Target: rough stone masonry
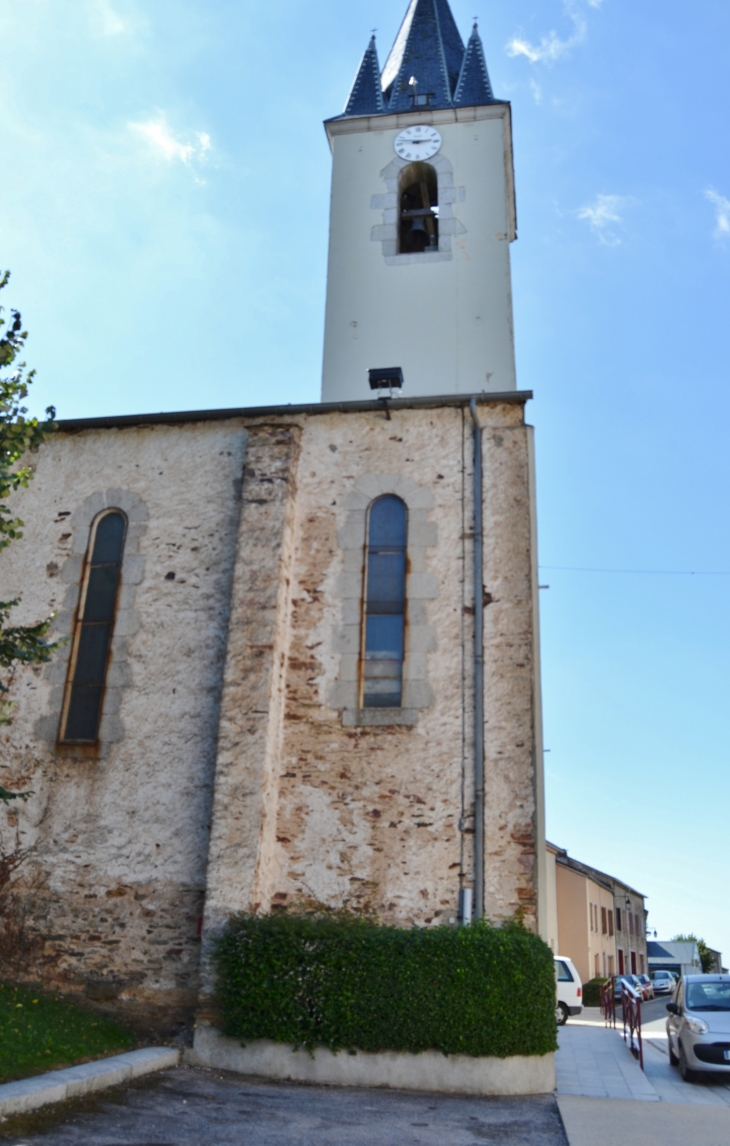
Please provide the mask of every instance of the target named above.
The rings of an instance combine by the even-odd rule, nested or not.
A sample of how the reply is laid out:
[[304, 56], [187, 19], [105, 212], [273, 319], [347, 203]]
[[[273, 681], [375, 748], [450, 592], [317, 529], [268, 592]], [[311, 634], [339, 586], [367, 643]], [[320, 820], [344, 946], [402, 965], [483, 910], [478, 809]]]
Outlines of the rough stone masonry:
[[[18, 976], [178, 1018], [190, 1016], [201, 988], [201, 943], [236, 910], [273, 911], [304, 902], [373, 910], [384, 920], [407, 926], [431, 926], [456, 919], [460, 886], [473, 886], [473, 565], [472, 426], [465, 400], [369, 403], [67, 423], [34, 457], [35, 480], [12, 503], [25, 522], [25, 535], [0, 558], [0, 600], [22, 595], [17, 618], [29, 623], [56, 611], [56, 634], [73, 637], [94, 519], [106, 509], [118, 507], [127, 517], [127, 537], [99, 739], [95, 746], [58, 743], [72, 641], [44, 668], [25, 668], [14, 680], [15, 722], [0, 733], [0, 783], [35, 792], [25, 806], [0, 813], [3, 854], [24, 854], [10, 885], [0, 889], [5, 964]], [[537, 929], [542, 790], [534, 526], [530, 432], [524, 421], [524, 394], [479, 397], [483, 444], [486, 834], [485, 911], [496, 922], [520, 913]], [[387, 492], [402, 498], [408, 511], [408, 565], [403, 707], [395, 717], [359, 707], [366, 521], [370, 503]]]

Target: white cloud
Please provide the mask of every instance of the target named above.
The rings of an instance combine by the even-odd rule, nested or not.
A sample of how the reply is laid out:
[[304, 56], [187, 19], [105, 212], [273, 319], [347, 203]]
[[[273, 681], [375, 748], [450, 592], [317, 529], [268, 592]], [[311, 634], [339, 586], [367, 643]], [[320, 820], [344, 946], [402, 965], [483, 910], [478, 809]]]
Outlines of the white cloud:
[[588, 27], [583, 8], [584, 5], [596, 9], [600, 7], [602, 0], [563, 0], [566, 14], [573, 23], [573, 34], [563, 39], [553, 30], [543, 36], [538, 44], [533, 44], [520, 36], [513, 37], [506, 46], [507, 54], [512, 57], [524, 56], [532, 63], [553, 63], [584, 42], [587, 36]]
[[160, 113], [157, 117], [146, 122], [130, 123], [129, 128], [141, 136], [161, 153], [164, 158], [171, 162], [177, 160], [188, 166], [203, 162], [213, 147], [208, 133], [194, 132], [195, 142], [184, 142], [174, 136], [168, 125], [164, 114]]
[[717, 192], [714, 189], [710, 188], [705, 191], [705, 198], [711, 202], [715, 209], [715, 228], [713, 233], [715, 240], [722, 241], [730, 238], [730, 200]]
[[579, 219], [587, 221], [602, 243], [612, 246], [620, 244], [621, 240], [614, 229], [614, 225], [621, 225], [624, 219], [619, 212], [621, 208], [633, 201], [629, 198], [613, 195], [597, 194], [593, 204], [581, 207], [576, 213]]

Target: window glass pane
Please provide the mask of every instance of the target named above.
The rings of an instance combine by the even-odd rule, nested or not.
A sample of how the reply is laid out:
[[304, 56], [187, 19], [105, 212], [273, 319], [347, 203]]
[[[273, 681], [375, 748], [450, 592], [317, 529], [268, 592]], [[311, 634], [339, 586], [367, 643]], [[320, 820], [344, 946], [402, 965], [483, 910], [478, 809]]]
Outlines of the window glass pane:
[[111, 627], [109, 623], [101, 624], [84, 624], [80, 634], [75, 666], [74, 679], [74, 684], [88, 684], [104, 682]]
[[106, 515], [99, 521], [96, 532], [94, 548], [92, 558], [92, 565], [107, 563], [119, 563], [121, 559], [125, 530], [125, 520], [119, 513], [111, 513]]
[[561, 960], [556, 960], [557, 974], [558, 981], [565, 982], [573, 982], [573, 977], [566, 963]]
[[406, 540], [406, 513], [405, 504], [398, 498], [391, 495], [378, 499], [373, 505], [370, 512], [370, 531], [369, 542], [371, 550], [378, 547], [393, 548], [405, 548]]
[[103, 690], [103, 686], [99, 685], [88, 686], [82, 685], [74, 685], [71, 696], [66, 722], [65, 739], [71, 741], [94, 742], [97, 736]]
[[78, 621], [77, 640], [73, 662], [73, 676], [69, 683], [68, 703], [62, 737], [64, 741], [94, 743], [97, 739], [119, 582], [126, 525], [126, 520], [120, 512], [105, 514], [97, 523], [83, 603], [83, 612]]
[[405, 594], [405, 551], [386, 553], [371, 553], [368, 562], [368, 612], [385, 613], [400, 613], [404, 612]]
[[83, 617], [84, 621], [96, 621], [109, 620], [113, 619], [120, 569], [118, 565], [105, 565], [96, 567], [92, 566], [89, 575]]
[[404, 643], [407, 514], [405, 505], [398, 497], [386, 496], [375, 502], [371, 508], [369, 522], [367, 577], [364, 625], [363, 704], [367, 707], [400, 707], [402, 695], [402, 671]]
[[372, 681], [365, 679], [363, 696], [364, 702], [364, 707], [381, 707], [396, 708], [401, 706], [402, 692], [401, 681], [395, 682]]
[[366, 640], [365, 647], [366, 659], [377, 658], [385, 658], [402, 660], [403, 655], [404, 619], [402, 615], [383, 615], [367, 616], [366, 621]]

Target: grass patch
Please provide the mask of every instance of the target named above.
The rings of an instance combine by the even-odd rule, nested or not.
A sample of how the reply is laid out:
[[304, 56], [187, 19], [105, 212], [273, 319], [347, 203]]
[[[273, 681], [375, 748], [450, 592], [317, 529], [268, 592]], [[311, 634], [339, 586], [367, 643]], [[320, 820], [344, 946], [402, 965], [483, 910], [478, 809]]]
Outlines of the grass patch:
[[0, 1083], [40, 1074], [55, 1069], [125, 1051], [135, 1046], [138, 1041], [134, 1034], [112, 1019], [89, 1011], [71, 1002], [37, 991], [0, 982]]

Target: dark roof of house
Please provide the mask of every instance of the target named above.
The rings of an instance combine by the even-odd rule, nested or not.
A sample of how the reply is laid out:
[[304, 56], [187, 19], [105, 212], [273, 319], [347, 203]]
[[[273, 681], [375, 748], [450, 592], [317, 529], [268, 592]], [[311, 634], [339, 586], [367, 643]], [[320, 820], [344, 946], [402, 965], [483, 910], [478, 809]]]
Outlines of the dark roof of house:
[[[496, 102], [490, 82], [483, 47], [475, 24], [466, 49], [447, 0], [412, 0], [381, 75], [374, 35], [370, 40], [341, 118], [409, 111], [420, 105], [438, 109], [486, 105]], [[427, 105], [414, 103], [415, 95], [428, 98]]]
[[653, 958], [661, 958], [674, 959], [675, 957], [672, 953], [668, 951], [659, 943], [655, 941], [647, 941], [647, 956]]
[[556, 862], [561, 864], [586, 876], [615, 893], [617, 887], [629, 892], [644, 900], [645, 895], [619, 879], [600, 870], [569, 857], [567, 851], [558, 847], [546, 841], [548, 847], [554, 850], [556, 854]]

